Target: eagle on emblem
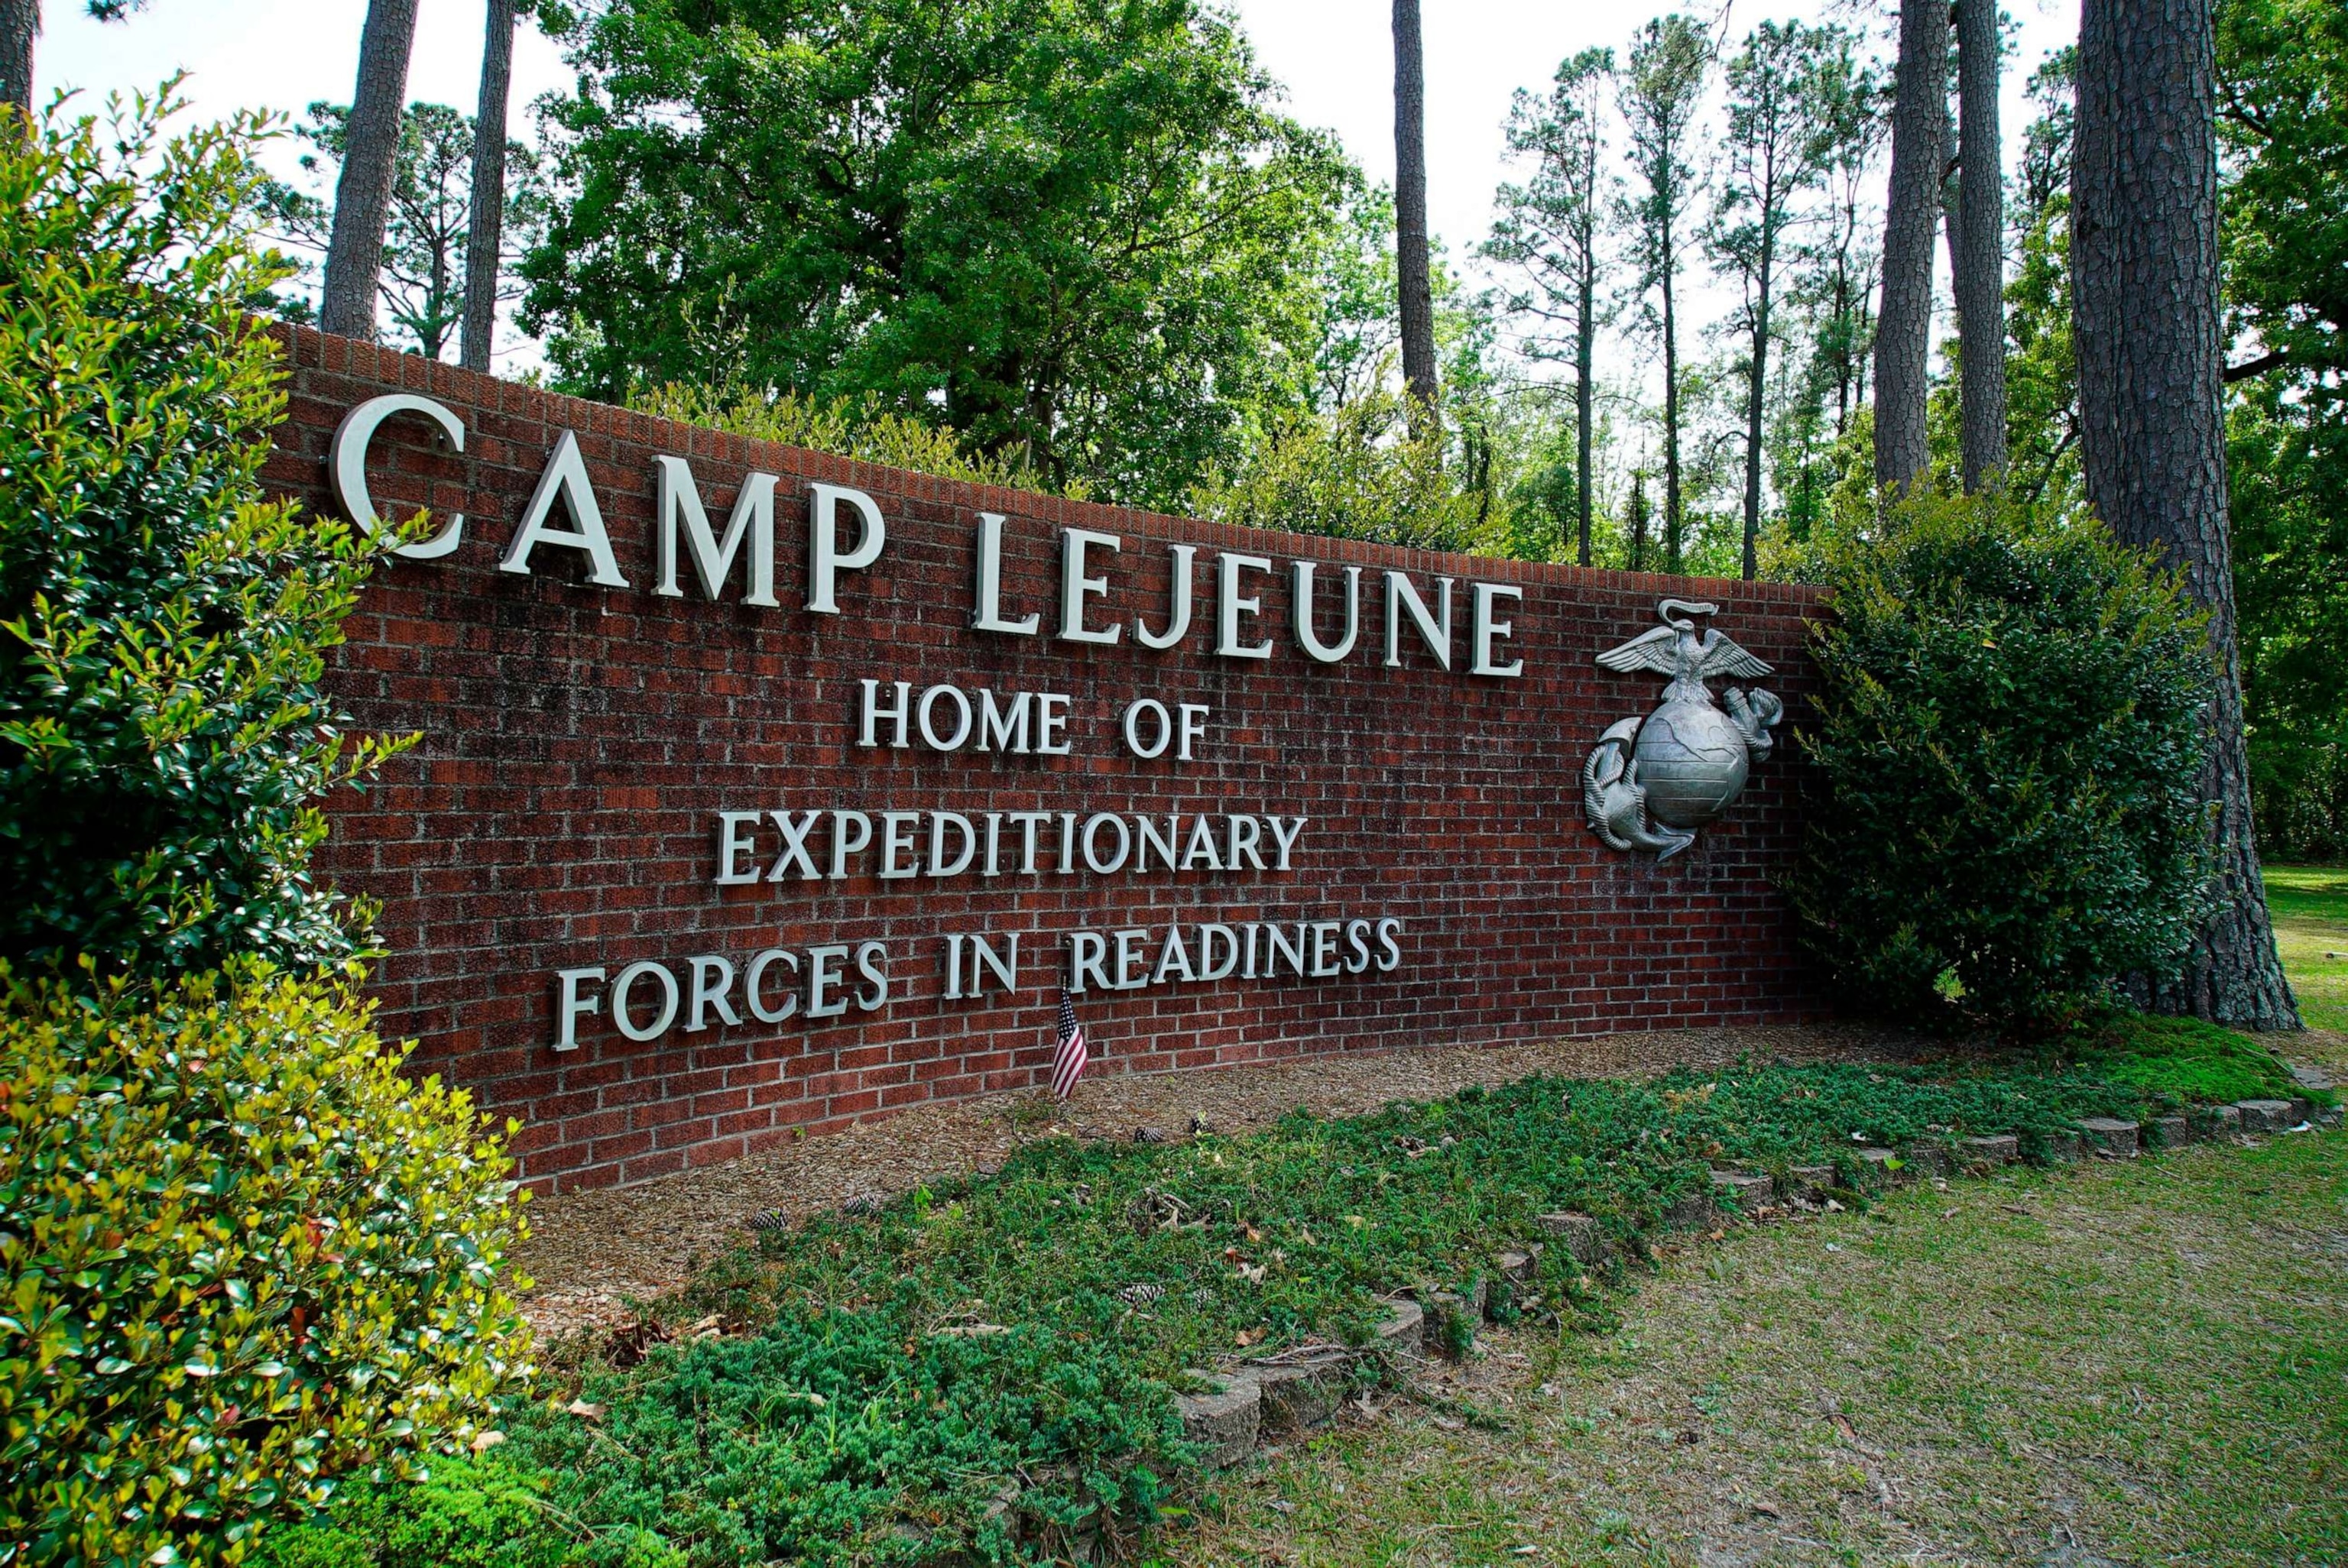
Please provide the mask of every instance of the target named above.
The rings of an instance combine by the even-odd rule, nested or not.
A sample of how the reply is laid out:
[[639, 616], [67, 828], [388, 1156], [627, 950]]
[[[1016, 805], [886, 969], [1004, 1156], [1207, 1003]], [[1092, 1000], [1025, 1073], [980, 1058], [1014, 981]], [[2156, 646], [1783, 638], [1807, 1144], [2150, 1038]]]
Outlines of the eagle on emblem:
[[1623, 672], [1649, 671], [1668, 677], [1661, 705], [1645, 718], [1625, 718], [1606, 729], [1582, 769], [1585, 815], [1592, 829], [1612, 849], [1654, 854], [1660, 862], [1684, 851], [1742, 790], [1751, 764], [1767, 757], [1774, 745], [1769, 731], [1783, 716], [1782, 701], [1758, 687], [1726, 690], [1725, 711], [1706, 682], [1718, 677], [1751, 680], [1772, 673], [1771, 667], [1714, 629], [1698, 623], [1718, 612], [1714, 605], [1666, 598], [1657, 606], [1662, 625], [1595, 657], [1600, 666]]

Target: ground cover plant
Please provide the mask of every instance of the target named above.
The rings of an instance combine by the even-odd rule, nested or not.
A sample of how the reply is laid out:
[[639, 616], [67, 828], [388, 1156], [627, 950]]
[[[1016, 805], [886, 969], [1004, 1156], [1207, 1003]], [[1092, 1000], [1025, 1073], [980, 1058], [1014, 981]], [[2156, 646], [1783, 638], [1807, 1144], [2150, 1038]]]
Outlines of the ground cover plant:
[[[1295, 1114], [1261, 1135], [1128, 1145], [1039, 1138], [994, 1177], [922, 1189], [869, 1214], [820, 1215], [716, 1265], [607, 1353], [587, 1356], [508, 1426], [492, 1460], [543, 1492], [549, 1531], [582, 1563], [658, 1538], [693, 1568], [772, 1561], [1032, 1561], [1099, 1536], [1116, 1546], [1189, 1505], [1172, 1398], [1189, 1368], [1323, 1337], [1362, 1342], [1397, 1288], [1463, 1286], [1490, 1274], [1498, 1249], [1539, 1238], [1535, 1215], [1564, 1207], [1597, 1215], [1637, 1255], [1675, 1199], [1708, 1190], [1715, 1161], [1764, 1169], [1830, 1162], [1857, 1187], [1856, 1148], [2017, 1130], [2030, 1148], [2085, 1115], [2142, 1116], [2186, 1103], [2216, 1048], [2156, 1026], [2137, 1040], [2099, 1039], [2095, 1066], [2056, 1056], [1931, 1068], [1751, 1064], [1641, 1082], [1539, 1079], [1344, 1120]], [[1607, 1290], [1554, 1248], [1502, 1314], [1567, 1326], [1611, 1321]], [[2226, 1068], [2265, 1092], [2289, 1091], [2288, 1072], [2255, 1046]]]

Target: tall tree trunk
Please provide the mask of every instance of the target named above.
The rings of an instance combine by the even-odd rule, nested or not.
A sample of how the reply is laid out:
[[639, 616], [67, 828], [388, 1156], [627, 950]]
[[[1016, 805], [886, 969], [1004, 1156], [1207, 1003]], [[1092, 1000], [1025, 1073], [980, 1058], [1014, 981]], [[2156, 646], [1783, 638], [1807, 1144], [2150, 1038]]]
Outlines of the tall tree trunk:
[[507, 128], [516, 17], [515, 0], [488, 0], [486, 33], [472, 157], [465, 302], [460, 362], [465, 368], [487, 374], [492, 366], [506, 192]]
[[1664, 452], [1665, 490], [1663, 525], [1664, 571], [1676, 574], [1683, 569], [1683, 524], [1680, 423], [1681, 415], [1672, 243], [1667, 213], [1663, 232], [1662, 254], [1664, 258], [1661, 281], [1664, 359]]
[[396, 179], [399, 139], [417, 0], [371, 0], [361, 40], [357, 76], [348, 123], [345, 154], [338, 180], [324, 272], [320, 324], [327, 333], [373, 340], [387, 210]]
[[1396, 158], [1397, 272], [1403, 360], [1414, 434], [1424, 438], [1437, 402], [1437, 387], [1432, 314], [1424, 139], [1424, 91], [1419, 0], [1393, 0], [1393, 30], [1395, 48], [1395, 129]]
[[1758, 261], [1756, 296], [1748, 388], [1742, 575], [1746, 581], [1757, 578], [1757, 542], [1762, 498], [1762, 446], [1775, 233], [1766, 203], [1776, 197], [1765, 193], [1761, 248]]
[[1968, 493], [2002, 487], [2007, 464], [2002, 147], [1999, 125], [2000, 42], [1996, 0], [1957, 0], [1961, 163], [1960, 222], [1955, 290], [1961, 349], [1962, 484]]
[[1927, 417], [1933, 242], [1938, 230], [1944, 160], [1941, 134], [1946, 117], [1947, 0], [1902, 0], [1892, 128], [1892, 153], [1883, 256], [1882, 294], [1875, 337], [1875, 471], [1878, 488], [1893, 494], [1906, 489], [1930, 468]]
[[0, 105], [13, 106], [29, 113], [32, 108], [33, 77], [36, 40], [40, 29], [40, 0], [0, 0]]
[[1592, 382], [1596, 325], [1596, 257], [1592, 244], [1581, 247], [1581, 268], [1579, 284], [1576, 358], [1578, 564], [1585, 569], [1592, 565], [1592, 531], [1593, 500], [1591, 493], [1594, 398]]
[[1629, 569], [1635, 572], [1646, 569], [1646, 548], [1650, 514], [1644, 489], [1646, 475], [1643, 466], [1634, 471], [1632, 494], [1627, 509], [1627, 521], [1629, 536]]
[[2088, 500], [2124, 541], [2154, 548], [2183, 570], [2191, 593], [2207, 609], [2218, 676], [2201, 785], [2210, 804], [2217, 915], [2198, 936], [2182, 981], [2155, 990], [2160, 1009], [2258, 1029], [2297, 1029], [2301, 1020], [2275, 949], [2254, 838], [2230, 554], [2228, 487], [2223, 424], [2214, 43], [2210, 0], [2085, 0], [2079, 48], [2072, 240], [2082, 455]]

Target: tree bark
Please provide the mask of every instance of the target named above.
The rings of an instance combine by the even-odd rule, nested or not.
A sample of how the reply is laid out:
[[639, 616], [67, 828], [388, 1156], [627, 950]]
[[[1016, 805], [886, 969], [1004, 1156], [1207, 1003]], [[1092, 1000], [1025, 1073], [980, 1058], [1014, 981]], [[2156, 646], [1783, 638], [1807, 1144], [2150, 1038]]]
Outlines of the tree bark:
[[1585, 569], [1592, 566], [1592, 478], [1594, 394], [1593, 384], [1597, 270], [1594, 244], [1583, 244], [1579, 285], [1576, 361], [1578, 564]]
[[0, 103], [31, 113], [33, 101], [35, 46], [40, 28], [40, 0], [0, 0]]
[[357, 75], [325, 263], [320, 324], [328, 333], [368, 340], [374, 339], [387, 210], [395, 180], [417, 0], [371, 0], [361, 40]]
[[2002, 146], [1999, 125], [2000, 45], [1996, 0], [1957, 0], [1960, 116], [1960, 225], [1955, 289], [1961, 351], [1962, 477], [1966, 492], [2001, 487], [2007, 465]]
[[487, 374], [492, 367], [506, 193], [507, 127], [517, 11], [514, 0], [488, 0], [484, 51], [472, 156], [470, 206], [467, 249], [467, 276], [460, 362], [465, 368]]
[[1669, 211], [1665, 211], [1661, 244], [1665, 261], [1662, 271], [1663, 333], [1664, 354], [1664, 470], [1665, 487], [1663, 528], [1664, 571], [1677, 575], [1683, 568], [1684, 526], [1681, 460], [1681, 414], [1672, 243]]
[[1946, 115], [1947, 0], [1902, 0], [1892, 128], [1892, 153], [1883, 256], [1883, 278], [1875, 343], [1875, 467], [1878, 488], [1893, 495], [1907, 489], [1930, 469], [1927, 416], [1933, 244], [1938, 231], [1944, 159], [1942, 131]]
[[1756, 305], [1748, 387], [1744, 527], [1741, 565], [1743, 580], [1751, 581], [1757, 578], [1757, 540], [1762, 501], [1763, 477], [1762, 448], [1775, 233], [1768, 205], [1776, 200], [1774, 177], [1765, 188]]
[[1438, 393], [1433, 329], [1424, 139], [1424, 90], [1419, 0], [1394, 0], [1397, 276], [1403, 361], [1413, 435], [1425, 438]]
[[2085, 0], [2082, 18], [2073, 175], [2072, 251], [2083, 466], [2089, 502], [2122, 540], [2156, 550], [2183, 572], [2193, 597], [2207, 609], [2217, 677], [2201, 784], [2211, 811], [2215, 916], [2198, 935], [2181, 979], [2153, 989], [2159, 1009], [2260, 1030], [2299, 1028], [2298, 1009], [2277, 957], [2254, 839], [2232, 581], [2224, 433], [2213, 24], [2209, 0]]

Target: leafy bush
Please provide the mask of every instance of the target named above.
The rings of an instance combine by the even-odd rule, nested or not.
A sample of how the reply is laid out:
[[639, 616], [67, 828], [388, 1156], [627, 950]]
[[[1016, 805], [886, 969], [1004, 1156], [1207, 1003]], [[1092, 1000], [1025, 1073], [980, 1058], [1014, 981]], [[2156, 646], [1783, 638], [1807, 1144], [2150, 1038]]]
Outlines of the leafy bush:
[[149, 973], [197, 972], [241, 952], [296, 965], [339, 960], [355, 950], [354, 924], [306, 875], [307, 855], [325, 832], [314, 798], [396, 747], [341, 738], [317, 682], [376, 548], [346, 528], [261, 501], [255, 477], [283, 405], [278, 352], [246, 310], [285, 269], [248, 243], [261, 177], [250, 156], [259, 121], [247, 118], [162, 141], [169, 100], [139, 100], [108, 125], [49, 118], [31, 136], [0, 135], [0, 956], [46, 959], [78, 954]]
[[87, 991], [8, 976], [0, 1027], [0, 1422], [11, 1481], [0, 1498], [0, 1539], [28, 1543], [30, 1563], [232, 1561], [257, 1515], [323, 1504], [339, 1474], [365, 1465], [404, 1474], [436, 1437], [460, 1443], [491, 1418], [499, 1388], [520, 1369], [518, 1320], [492, 1275], [516, 1229], [501, 1153], [478, 1140], [469, 1099], [432, 1080], [408, 1083], [347, 987], [241, 961], [228, 975], [172, 981], [153, 993], [122, 979]]
[[1286, 414], [1251, 439], [1243, 460], [1228, 475], [1219, 474], [1193, 491], [1189, 502], [1197, 515], [1212, 520], [1259, 528], [1355, 538], [1428, 548], [1474, 548], [1478, 497], [1457, 487], [1446, 468], [1443, 436], [1438, 430], [1415, 440], [1405, 430], [1406, 401], [1398, 395], [1374, 392], [1330, 414]]
[[885, 409], [873, 400], [826, 402], [788, 392], [770, 394], [739, 386], [715, 389], [671, 384], [635, 398], [632, 406], [653, 416], [935, 477], [1086, 499], [1091, 489], [1078, 476], [1056, 487], [1035, 470], [1016, 461], [970, 454], [957, 432]]
[[2203, 627], [2173, 582], [2096, 525], [2035, 526], [1998, 502], [1924, 497], [1897, 511], [1879, 535], [1826, 544], [1820, 559], [1835, 610], [1813, 638], [1824, 691], [1802, 745], [1817, 769], [1802, 860], [1788, 886], [1812, 948], [1840, 989], [1862, 1006], [1909, 1018], [1948, 1017], [2026, 1034], [2045, 1030], [2106, 1007], [2128, 977], [2168, 972], [2185, 949], [2202, 904], [2203, 817], [2197, 790], [2210, 664]]

